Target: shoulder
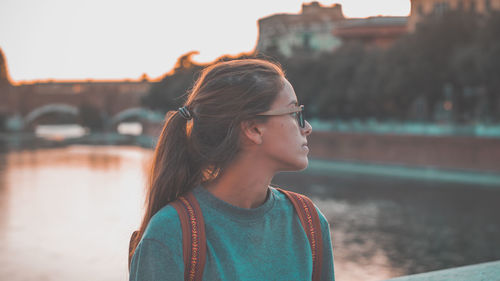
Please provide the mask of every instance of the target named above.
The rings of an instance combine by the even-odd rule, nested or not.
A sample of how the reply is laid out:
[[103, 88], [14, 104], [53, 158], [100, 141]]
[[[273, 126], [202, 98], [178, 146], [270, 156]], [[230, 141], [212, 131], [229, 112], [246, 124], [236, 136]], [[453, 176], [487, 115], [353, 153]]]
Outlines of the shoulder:
[[283, 188], [274, 187], [270, 187], [270, 193], [271, 191], [273, 198], [274, 196], [275, 205], [276, 205], [281, 209], [285, 210], [287, 212], [293, 212], [294, 208], [293, 204], [292, 203], [282, 191], [278, 190]]
[[283, 188], [271, 186], [269, 188], [273, 195], [277, 201], [282, 201], [282, 203], [286, 201], [289, 201], [285, 195], [285, 194], [279, 191], [279, 189], [282, 189], [283, 191]]
[[180, 222], [178, 214], [174, 207], [167, 205], [161, 209], [153, 216], [149, 222], [145, 232], [142, 239], [154, 240], [161, 243], [167, 244], [172, 240], [176, 240], [180, 241], [182, 237]]
[[[318, 215], [323, 232], [329, 230], [330, 227], [327, 219], [325, 216], [314, 202], [314, 201], [305, 195], [298, 193], [294, 193], [299, 195], [301, 195], [300, 196], [309, 200], [312, 202], [318, 214]], [[290, 201], [284, 193], [280, 192], [277, 188], [271, 186], [271, 190], [275, 196], [278, 202], [285, 204], [289, 206], [289, 208], [294, 208], [293, 204]]]
[[180, 222], [176, 210], [168, 204], [155, 214], [149, 222], [145, 232], [134, 253], [130, 266], [130, 280], [167, 280], [182, 280], [184, 265], [182, 255], [182, 234], [180, 228]]

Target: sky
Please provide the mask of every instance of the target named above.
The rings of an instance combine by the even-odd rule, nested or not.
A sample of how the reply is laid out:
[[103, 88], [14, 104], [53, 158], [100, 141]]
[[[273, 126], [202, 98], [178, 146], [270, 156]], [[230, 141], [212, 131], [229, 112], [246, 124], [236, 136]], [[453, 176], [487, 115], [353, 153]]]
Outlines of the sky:
[[[144, 73], [152, 79], [157, 79], [171, 70], [180, 55], [195, 50], [200, 53], [192, 58], [198, 62], [209, 62], [225, 54], [234, 55], [244, 52], [251, 52], [256, 46], [258, 35], [257, 19], [278, 13], [300, 13], [303, 1], [295, 0], [255, 0], [251, 1], [231, 0], [143, 0], [139, 1], [121, 0], [0, 0], [0, 47], [5, 55], [11, 80], [16, 83], [33, 80], [72, 80], [139, 79]], [[326, 6], [336, 3], [341, 3], [345, 17], [364, 17], [381, 15], [406, 16], [410, 13], [410, 0], [327, 0], [318, 2]]]

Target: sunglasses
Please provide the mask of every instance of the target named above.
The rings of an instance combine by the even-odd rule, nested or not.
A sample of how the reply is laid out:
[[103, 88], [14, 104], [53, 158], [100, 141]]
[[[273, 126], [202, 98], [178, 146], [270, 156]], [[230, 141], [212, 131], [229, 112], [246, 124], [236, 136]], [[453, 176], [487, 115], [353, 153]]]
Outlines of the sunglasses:
[[272, 110], [262, 113], [256, 115], [261, 116], [277, 116], [289, 114], [294, 114], [300, 127], [301, 128], [305, 128], [305, 121], [303, 113], [304, 111], [304, 105], [299, 105], [301, 106], [296, 106], [292, 108], [280, 109]]

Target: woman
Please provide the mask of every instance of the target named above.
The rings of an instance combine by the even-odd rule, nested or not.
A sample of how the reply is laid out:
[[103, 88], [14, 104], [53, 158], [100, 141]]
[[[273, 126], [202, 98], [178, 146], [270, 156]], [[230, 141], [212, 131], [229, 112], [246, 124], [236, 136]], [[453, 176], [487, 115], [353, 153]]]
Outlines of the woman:
[[[130, 280], [185, 280], [185, 266], [180, 216], [171, 203], [184, 194], [191, 193], [199, 204], [204, 220], [206, 239], [206, 260], [202, 274], [204, 280], [311, 280], [313, 265], [311, 254], [313, 248], [292, 204], [283, 193], [270, 186], [272, 178], [277, 172], [302, 170], [307, 167], [308, 159], [307, 137], [312, 131], [310, 124], [304, 120], [294, 91], [280, 67], [270, 62], [254, 59], [248, 59], [217, 63], [204, 69], [189, 95], [184, 107], [169, 114], [155, 150], [150, 183], [146, 197], [146, 211], [139, 231], [131, 246]], [[319, 274], [321, 280], [334, 280], [332, 251], [328, 221], [319, 213], [322, 246], [319, 252], [322, 265]]]

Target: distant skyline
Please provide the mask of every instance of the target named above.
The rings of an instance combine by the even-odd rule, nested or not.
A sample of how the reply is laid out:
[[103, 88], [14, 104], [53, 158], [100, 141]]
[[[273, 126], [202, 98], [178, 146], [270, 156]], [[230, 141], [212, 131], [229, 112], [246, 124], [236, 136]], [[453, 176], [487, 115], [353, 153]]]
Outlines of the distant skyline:
[[[303, 2], [298, 0], [258, 0], [247, 2], [233, 0], [193, 1], [163, 1], [145, 0], [141, 1], [95, 0], [78, 1], [72, 0], [1, 0], [0, 5], [0, 47], [5, 55], [10, 76], [13, 82], [36, 80], [68, 80], [139, 79], [144, 72], [152, 79], [157, 79], [172, 69], [178, 57], [190, 51], [197, 50], [201, 54], [194, 56], [194, 60], [200, 62], [209, 62], [225, 54], [233, 55], [252, 51], [256, 45], [258, 34], [257, 19], [278, 13], [299, 13]], [[355, 0], [339, 0], [335, 1], [319, 1], [322, 5], [327, 6], [337, 3], [341, 4], [345, 17], [392, 16], [407, 16], [410, 11], [410, 0], [381, 0], [377, 1]]]

